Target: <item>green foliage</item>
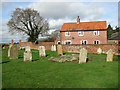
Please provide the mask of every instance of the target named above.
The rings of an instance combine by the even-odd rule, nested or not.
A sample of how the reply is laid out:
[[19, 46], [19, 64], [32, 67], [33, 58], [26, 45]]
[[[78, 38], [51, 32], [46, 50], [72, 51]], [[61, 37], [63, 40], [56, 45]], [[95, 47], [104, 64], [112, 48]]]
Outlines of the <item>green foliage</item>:
[[113, 34], [113, 29], [110, 24], [109, 24], [107, 28], [107, 39], [111, 38], [112, 32]]
[[112, 34], [118, 32], [120, 32], [119, 26], [118, 28], [116, 25], [115, 29], [112, 28], [110, 24], [109, 24], [107, 28], [107, 39], [110, 39]]
[[[47, 60], [51, 57], [61, 57], [56, 53], [58, 52], [46, 51], [47, 57], [39, 57], [39, 53], [38, 50], [32, 50], [33, 62], [23, 62], [23, 54], [24, 50], [19, 50], [19, 59], [11, 60], [7, 57], [7, 53], [8, 49], [3, 49], [2, 52], [2, 87], [5, 88], [117, 88], [118, 86], [118, 62], [116, 61], [115, 60], [119, 57], [115, 56], [114, 57], [114, 61], [112, 62], [105, 62], [106, 56], [105, 54], [100, 55], [94, 54], [88, 54], [88, 57], [91, 62], [89, 62], [85, 64], [77, 64], [66, 62], [67, 63], [52, 62]], [[65, 53], [63, 54], [68, 55], [72, 54], [74, 53]]]

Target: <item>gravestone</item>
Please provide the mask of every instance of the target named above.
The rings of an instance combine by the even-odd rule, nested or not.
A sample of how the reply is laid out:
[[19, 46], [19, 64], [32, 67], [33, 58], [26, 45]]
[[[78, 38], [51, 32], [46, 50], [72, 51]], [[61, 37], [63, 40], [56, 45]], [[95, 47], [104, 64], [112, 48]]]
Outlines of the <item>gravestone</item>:
[[12, 45], [11, 43], [9, 46], [8, 53], [8, 57], [10, 57], [10, 52]]
[[31, 51], [30, 46], [26, 46], [25, 49], [25, 51]]
[[17, 46], [13, 45], [10, 50], [10, 57], [9, 55], [10, 59], [18, 59], [18, 50]]
[[43, 46], [39, 46], [39, 53], [40, 57], [45, 57], [46, 55], [45, 51], [45, 47]]
[[53, 51], [56, 51], [56, 45], [53, 45]]
[[53, 44], [51, 47], [51, 51], [53, 51]]
[[31, 51], [25, 51], [24, 54], [24, 62], [28, 62], [32, 61], [32, 55]]
[[97, 51], [98, 54], [101, 54], [102, 53], [102, 49], [100, 48], [98, 48]]
[[63, 55], [62, 46], [63, 45], [57, 45], [57, 54], [59, 55]]
[[108, 62], [113, 61], [113, 51], [110, 49], [107, 53], [107, 60], [106, 61]]
[[84, 48], [83, 47], [80, 51], [79, 60], [79, 64], [86, 63], [87, 57], [87, 50]]

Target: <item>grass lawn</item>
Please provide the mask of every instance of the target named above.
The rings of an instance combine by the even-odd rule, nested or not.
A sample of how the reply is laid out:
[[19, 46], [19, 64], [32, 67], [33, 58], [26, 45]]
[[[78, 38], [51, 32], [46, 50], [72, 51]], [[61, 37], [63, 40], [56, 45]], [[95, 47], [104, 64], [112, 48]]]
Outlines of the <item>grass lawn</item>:
[[[32, 50], [33, 61], [31, 62], [23, 62], [23, 56], [24, 50], [19, 50], [19, 59], [11, 60], [9, 59], [7, 55], [8, 49], [2, 49], [2, 88], [118, 88], [118, 60], [117, 62], [118, 56], [114, 56], [114, 61], [112, 62], [105, 62], [106, 56], [107, 55], [101, 54], [103, 55], [92, 54], [88, 54], [89, 62], [85, 64], [76, 64], [67, 62], [63, 63], [47, 61], [51, 57], [59, 57], [59, 55], [57, 55], [57, 52], [47, 51], [46, 50], [47, 57], [39, 57], [39, 55], [38, 50]], [[72, 54], [74, 53], [65, 53], [63, 54], [68, 55]]]

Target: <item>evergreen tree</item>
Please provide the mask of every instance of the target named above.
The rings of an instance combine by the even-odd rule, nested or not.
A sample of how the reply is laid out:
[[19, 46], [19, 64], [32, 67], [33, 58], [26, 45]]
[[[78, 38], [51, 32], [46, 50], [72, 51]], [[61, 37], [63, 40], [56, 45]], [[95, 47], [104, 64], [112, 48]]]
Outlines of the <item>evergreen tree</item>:
[[113, 29], [110, 24], [109, 24], [107, 28], [107, 39], [111, 38], [112, 33], [114, 32]]

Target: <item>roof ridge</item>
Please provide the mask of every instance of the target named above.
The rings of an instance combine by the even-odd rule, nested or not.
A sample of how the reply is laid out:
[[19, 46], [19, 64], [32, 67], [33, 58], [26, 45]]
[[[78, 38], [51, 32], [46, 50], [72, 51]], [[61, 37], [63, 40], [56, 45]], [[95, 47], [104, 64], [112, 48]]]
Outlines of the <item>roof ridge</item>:
[[[107, 22], [105, 21], [90, 21], [88, 22], [79, 22], [82, 23], [87, 23], [98, 22]], [[66, 22], [69, 23], [78, 23], [76, 22]]]

